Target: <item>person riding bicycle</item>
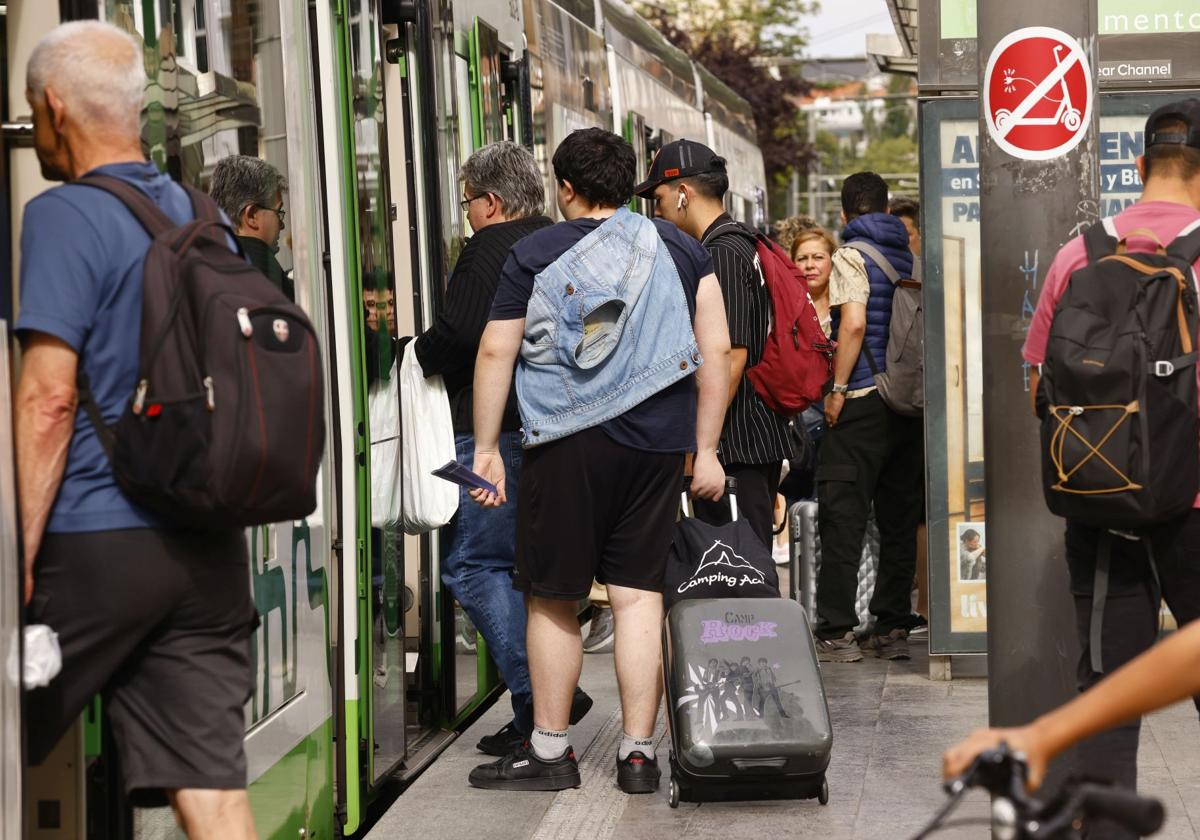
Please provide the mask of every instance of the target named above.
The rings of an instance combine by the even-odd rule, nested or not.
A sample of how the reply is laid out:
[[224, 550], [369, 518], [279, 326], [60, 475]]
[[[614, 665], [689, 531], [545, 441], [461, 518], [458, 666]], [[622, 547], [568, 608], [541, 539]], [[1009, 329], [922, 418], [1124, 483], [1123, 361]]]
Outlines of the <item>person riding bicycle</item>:
[[943, 773], [946, 779], [956, 778], [968, 769], [977, 756], [1004, 743], [1017, 753], [1023, 754], [1029, 770], [1028, 781], [1031, 790], [1039, 787], [1044, 779], [1047, 765], [1052, 759], [1074, 744], [1092, 735], [1172, 704], [1200, 694], [1200, 621], [1179, 631], [1136, 658], [1083, 694], [1023, 727], [979, 729], [943, 754]]

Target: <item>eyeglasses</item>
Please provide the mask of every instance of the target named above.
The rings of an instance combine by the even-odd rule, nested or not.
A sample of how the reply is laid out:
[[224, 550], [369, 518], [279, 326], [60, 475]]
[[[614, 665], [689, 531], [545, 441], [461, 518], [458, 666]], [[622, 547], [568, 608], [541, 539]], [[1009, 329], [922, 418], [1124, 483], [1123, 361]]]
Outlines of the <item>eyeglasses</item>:
[[260, 209], [275, 213], [277, 216], [281, 226], [285, 225], [286, 211], [281, 208], [273, 208], [260, 205], [255, 205]]
[[491, 194], [486, 192], [475, 196], [464, 199], [459, 202], [461, 208], [464, 212], [468, 211], [470, 204], [479, 199], [488, 197]]

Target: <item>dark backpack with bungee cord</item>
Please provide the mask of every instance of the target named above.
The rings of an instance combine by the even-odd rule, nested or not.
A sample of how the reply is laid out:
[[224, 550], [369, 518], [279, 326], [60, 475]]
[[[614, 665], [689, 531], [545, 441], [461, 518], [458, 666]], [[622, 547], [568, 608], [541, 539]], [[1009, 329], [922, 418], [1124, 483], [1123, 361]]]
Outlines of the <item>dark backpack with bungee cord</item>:
[[[1196, 373], [1198, 312], [1193, 264], [1200, 256], [1200, 223], [1182, 232], [1169, 246], [1163, 246], [1152, 231], [1139, 229], [1120, 239], [1113, 228], [1100, 221], [1084, 232], [1088, 264], [1073, 273], [1054, 313], [1039, 383], [1043, 484], [1047, 505], [1054, 514], [1101, 530], [1094, 591], [1090, 646], [1093, 671], [1102, 672], [1100, 640], [1113, 538], [1138, 539], [1148, 528], [1189, 512], [1200, 488], [1200, 416]], [[1128, 252], [1126, 241], [1143, 236], [1159, 244], [1155, 252]], [[1152, 541], [1143, 539], [1155, 574]]]
[[178, 526], [196, 529], [219, 529], [301, 519], [316, 508], [316, 478], [324, 446], [324, 397], [322, 363], [315, 331], [304, 312], [230, 246], [235, 239], [214, 201], [186, 184], [196, 219], [181, 226], [169, 219], [145, 192], [115, 177], [92, 175], [75, 182], [109, 192], [123, 202], [152, 237], [145, 259], [137, 386], [116, 424], [110, 427], [102, 417], [81, 364], [78, 379], [80, 400], [111, 463], [118, 485], [131, 500]]

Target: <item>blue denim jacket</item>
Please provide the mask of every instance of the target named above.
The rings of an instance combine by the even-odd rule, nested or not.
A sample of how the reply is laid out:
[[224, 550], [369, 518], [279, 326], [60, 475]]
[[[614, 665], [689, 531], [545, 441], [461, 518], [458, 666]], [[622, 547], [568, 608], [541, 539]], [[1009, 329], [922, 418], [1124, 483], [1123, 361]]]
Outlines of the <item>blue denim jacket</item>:
[[691, 315], [675, 263], [651, 220], [622, 208], [536, 276], [526, 318], [524, 337], [516, 374], [516, 386], [525, 448], [547, 443], [620, 416], [649, 397], [693, 373], [702, 361], [693, 331]]

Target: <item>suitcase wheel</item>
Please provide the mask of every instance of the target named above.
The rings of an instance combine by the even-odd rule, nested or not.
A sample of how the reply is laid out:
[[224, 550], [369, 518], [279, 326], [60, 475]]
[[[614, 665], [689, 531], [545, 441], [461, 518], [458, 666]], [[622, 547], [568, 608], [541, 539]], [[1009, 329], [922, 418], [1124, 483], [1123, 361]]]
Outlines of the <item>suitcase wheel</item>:
[[668, 804], [673, 809], [678, 807], [680, 800], [680, 788], [678, 783], [674, 777], [672, 776], [669, 783], [668, 797]]
[[817, 797], [819, 804], [823, 806], [827, 805], [829, 801], [829, 788], [827, 780], [823, 775]]

